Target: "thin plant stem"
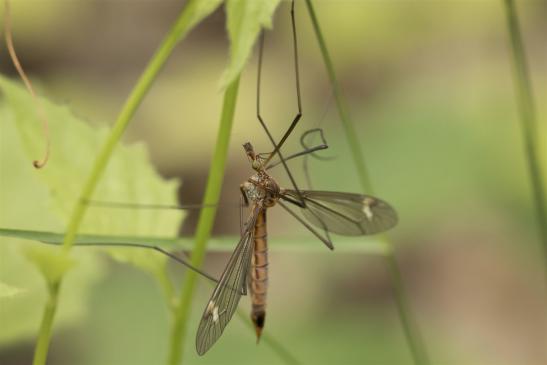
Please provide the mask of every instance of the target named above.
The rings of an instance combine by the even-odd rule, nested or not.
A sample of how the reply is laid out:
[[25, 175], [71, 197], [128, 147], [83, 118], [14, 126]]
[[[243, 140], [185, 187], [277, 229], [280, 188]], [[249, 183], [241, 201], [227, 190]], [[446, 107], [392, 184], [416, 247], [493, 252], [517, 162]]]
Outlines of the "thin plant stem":
[[36, 346], [33, 361], [33, 365], [41, 365], [46, 363], [50, 342], [53, 324], [57, 306], [57, 300], [61, 283], [60, 281], [54, 284], [48, 285], [48, 300], [44, 309]]
[[[206, 253], [207, 242], [210, 237], [217, 209], [216, 205], [220, 197], [230, 138], [237, 98], [239, 79], [239, 75], [227, 88], [225, 92], [220, 123], [217, 136], [217, 140], [209, 172], [203, 203], [207, 208], [201, 210], [196, 231], [194, 248], [191, 255], [191, 264], [195, 267], [201, 267]], [[168, 364], [173, 365], [179, 365], [184, 355], [185, 347], [185, 341], [193, 296], [195, 290], [197, 275], [192, 271], [188, 271], [185, 275], [180, 293], [177, 309], [173, 316]]]
[[361, 185], [367, 191], [371, 190], [371, 184], [363, 154], [353, 123], [350, 119], [334, 68], [332, 60], [329, 53], [311, 0], [305, 0], [315, 33], [331, 84], [333, 94], [346, 136], [353, 160], [357, 168], [357, 171]]
[[545, 274], [547, 275], [547, 207], [546, 195], [544, 191], [545, 185], [542, 181], [542, 174], [538, 154], [538, 148], [536, 139], [538, 127], [535, 107], [530, 76], [516, 8], [513, 0], [504, 0], [509, 36], [511, 45], [515, 87], [517, 96], [526, 156], [528, 164], [530, 179], [542, 245], [545, 263]]
[[[394, 295], [403, 329], [415, 364], [419, 364], [426, 365], [430, 363], [424, 341], [415, 318], [410, 308], [404, 286], [402, 275], [393, 250], [387, 250], [388, 254], [384, 256], [391, 276]], [[386, 246], [393, 247], [392, 243], [387, 235], [382, 235], [381, 239], [385, 242]]]
[[[347, 111], [341, 89], [339, 85], [331, 58], [329, 53], [311, 0], [306, 0], [307, 7], [331, 84], [336, 103], [351, 153], [360, 181], [363, 190], [368, 193], [372, 193], [373, 191], [363, 155], [357, 135], [356, 131]], [[421, 334], [409, 305], [406, 292], [403, 283], [402, 275], [393, 250], [393, 245], [388, 236], [384, 235], [381, 238], [387, 247], [386, 262], [391, 278], [394, 295], [398, 311], [406, 338], [408, 344], [415, 364], [428, 365], [429, 361], [426, 349]]]
[[[190, 0], [185, 6], [175, 23], [158, 48], [127, 99], [114, 125], [108, 138], [99, 153], [95, 161], [90, 174], [86, 181], [74, 208], [73, 212], [69, 221], [67, 231], [63, 241], [63, 251], [68, 252], [73, 245], [80, 225], [84, 217], [88, 205], [84, 203], [89, 201], [106, 167], [111, 156], [123, 133], [149, 89], [178, 42], [183, 36], [194, 24], [194, 13], [197, 2], [194, 0]], [[41, 328], [35, 350], [33, 365], [45, 365], [46, 361], [59, 294], [62, 277], [50, 291], [50, 295], [43, 315]]]

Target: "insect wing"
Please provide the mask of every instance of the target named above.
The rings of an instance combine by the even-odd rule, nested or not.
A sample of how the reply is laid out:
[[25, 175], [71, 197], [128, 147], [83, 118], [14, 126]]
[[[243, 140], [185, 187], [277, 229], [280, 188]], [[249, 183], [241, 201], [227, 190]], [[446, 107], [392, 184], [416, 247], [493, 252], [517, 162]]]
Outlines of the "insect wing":
[[[381, 200], [371, 196], [351, 193], [318, 191], [301, 191], [307, 207], [302, 209], [303, 216], [312, 224], [324, 230], [342, 235], [353, 236], [376, 234], [387, 230], [395, 226], [398, 220], [396, 211], [387, 203]], [[299, 199], [297, 191], [291, 190], [286, 190], [285, 193], [293, 199]]]
[[255, 208], [247, 222], [246, 229], [234, 251], [205, 309], [200, 323], [198, 329], [196, 339], [196, 349], [199, 355], [203, 355], [219, 338], [236, 310], [239, 301], [242, 295], [246, 295], [247, 291], [247, 283], [253, 248], [254, 232], [254, 226], [260, 208]]

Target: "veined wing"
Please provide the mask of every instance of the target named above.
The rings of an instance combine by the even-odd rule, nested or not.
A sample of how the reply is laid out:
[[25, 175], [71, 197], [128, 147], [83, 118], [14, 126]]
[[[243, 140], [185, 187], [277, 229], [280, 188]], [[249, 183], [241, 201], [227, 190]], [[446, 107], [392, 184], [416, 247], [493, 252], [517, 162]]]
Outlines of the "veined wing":
[[[339, 192], [315, 191], [300, 191], [307, 207], [302, 209], [303, 216], [312, 224], [329, 232], [350, 236], [367, 235], [379, 233], [387, 230], [395, 226], [398, 220], [396, 211], [387, 203], [377, 198], [371, 196], [359, 194]], [[299, 199], [298, 193], [293, 190], [284, 190], [286, 195], [295, 200]]]
[[239, 301], [242, 295], [246, 295], [247, 291], [247, 283], [253, 248], [254, 232], [254, 227], [258, 214], [262, 208], [254, 206], [252, 212], [247, 221], [246, 225], [246, 229], [234, 251], [203, 313], [201, 321], [198, 328], [196, 339], [196, 350], [199, 355], [203, 355], [219, 338], [236, 310]]

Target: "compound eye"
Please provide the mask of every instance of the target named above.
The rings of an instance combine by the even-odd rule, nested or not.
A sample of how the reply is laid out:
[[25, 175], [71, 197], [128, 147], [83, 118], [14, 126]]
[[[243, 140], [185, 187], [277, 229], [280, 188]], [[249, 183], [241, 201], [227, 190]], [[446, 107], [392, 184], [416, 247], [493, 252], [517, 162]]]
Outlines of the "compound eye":
[[258, 160], [254, 160], [252, 163], [252, 167], [254, 170], [258, 170], [260, 169], [262, 165]]

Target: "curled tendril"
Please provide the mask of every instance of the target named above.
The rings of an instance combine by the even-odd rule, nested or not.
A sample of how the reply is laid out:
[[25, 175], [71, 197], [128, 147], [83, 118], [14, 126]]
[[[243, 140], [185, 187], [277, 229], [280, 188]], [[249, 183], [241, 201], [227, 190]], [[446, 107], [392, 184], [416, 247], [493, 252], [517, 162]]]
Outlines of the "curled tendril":
[[[314, 128], [309, 130], [308, 130], [301, 135], [300, 139], [300, 143], [306, 151], [310, 151], [309, 154], [313, 157], [320, 160], [331, 160], [337, 158], [334, 156], [321, 156], [315, 153], [316, 151], [328, 148], [327, 142], [324, 136], [324, 132], [322, 128]], [[308, 138], [312, 138], [316, 135], [312, 135], [312, 133], [318, 133], [321, 139], [321, 143], [314, 147], [309, 147], [305, 140], [310, 135], [312, 136]], [[319, 146], [326, 146], [323, 148], [316, 148]]]
[[37, 169], [43, 168], [47, 164], [50, 153], [50, 141], [48, 121], [45, 111], [42, 105], [38, 99], [30, 81], [25, 72], [19, 60], [15, 51], [11, 29], [11, 17], [9, 0], [5, 0], [4, 30], [7, 49], [11, 59], [18, 73], [32, 97], [39, 116], [42, 120], [43, 130], [46, 146], [44, 155], [41, 160], [33, 160], [33, 166]]
[[[309, 155], [322, 160], [329, 160], [335, 157], [323, 157], [315, 154], [316, 151], [327, 149], [328, 145], [324, 137], [323, 132], [320, 128], [316, 128], [307, 131], [303, 133], [300, 140], [304, 150], [294, 154], [288, 156], [283, 159], [285, 162], [298, 157], [303, 156], [305, 158]], [[304, 141], [305, 137], [314, 132], [318, 132], [321, 137], [321, 143], [310, 147]], [[270, 169], [282, 163], [282, 159], [268, 165], [265, 169]], [[268, 156], [272, 153], [260, 153], [256, 155], [260, 158], [263, 158], [264, 156]]]
[[[308, 188], [311, 189], [313, 188], [310, 175], [309, 168], [309, 161], [308, 157], [311, 156], [319, 160], [323, 160], [323, 161], [335, 159], [335, 156], [320, 156], [313, 151], [311, 154], [305, 155], [302, 162], [303, 166], [303, 170], [305, 175]], [[321, 141], [324, 145], [328, 145], [327, 144], [322, 128], [315, 128], [307, 131], [303, 133], [300, 139], [300, 143], [305, 149], [309, 148], [305, 140], [310, 134], [312, 139], [318, 132], [321, 139]], [[325, 118], [323, 116], [322, 120]]]

